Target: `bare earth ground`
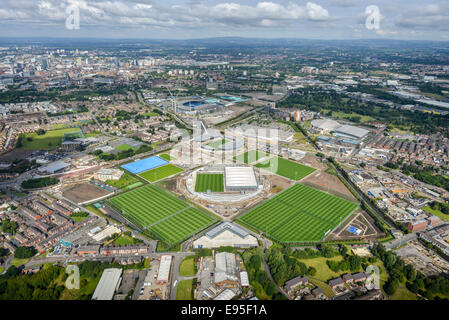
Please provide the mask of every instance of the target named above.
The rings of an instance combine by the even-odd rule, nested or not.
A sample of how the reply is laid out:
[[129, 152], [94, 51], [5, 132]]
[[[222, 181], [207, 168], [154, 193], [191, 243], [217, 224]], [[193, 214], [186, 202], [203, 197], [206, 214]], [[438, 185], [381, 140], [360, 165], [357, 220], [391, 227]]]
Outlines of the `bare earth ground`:
[[328, 165], [319, 161], [313, 156], [308, 155], [299, 163], [306, 165], [316, 168], [318, 170], [301, 180], [301, 183], [305, 184], [309, 186], [314, 187], [320, 190], [325, 191], [353, 202], [357, 202], [356, 198], [352, 194], [340, 180], [337, 176], [324, 172], [328, 169]]
[[[365, 241], [374, 242], [378, 238], [386, 235], [378, 229], [375, 225], [373, 218], [369, 216], [369, 214], [364, 211], [358, 211], [357, 213], [353, 214], [341, 225], [334, 230], [326, 239], [327, 241], [336, 240], [356, 240], [361, 238], [367, 240]], [[353, 226], [357, 228], [362, 230], [362, 233], [358, 236], [346, 230], [351, 226]]]
[[21, 160], [24, 159], [35, 151], [36, 150], [26, 150], [22, 148], [18, 148], [20, 149], [15, 149], [5, 154], [1, 155], [0, 156], [0, 161], [5, 162], [11, 162], [17, 159]]
[[68, 188], [63, 191], [63, 196], [77, 203], [82, 203], [102, 197], [112, 193], [108, 191], [93, 185], [90, 183], [82, 183]]

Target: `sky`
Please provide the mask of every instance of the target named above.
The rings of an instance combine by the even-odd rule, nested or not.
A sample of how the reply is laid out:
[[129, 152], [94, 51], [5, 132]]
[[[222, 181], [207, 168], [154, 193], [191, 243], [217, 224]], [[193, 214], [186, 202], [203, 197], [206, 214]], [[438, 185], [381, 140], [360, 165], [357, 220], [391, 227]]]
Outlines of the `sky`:
[[[0, 0], [0, 37], [71, 37], [169, 39], [191, 39], [217, 37], [233, 37], [325, 39], [377, 39], [432, 40], [449, 41], [449, 1], [427, 0], [231, 0]], [[76, 12], [79, 12], [79, 29], [76, 23]], [[372, 10], [374, 5], [379, 11]]]

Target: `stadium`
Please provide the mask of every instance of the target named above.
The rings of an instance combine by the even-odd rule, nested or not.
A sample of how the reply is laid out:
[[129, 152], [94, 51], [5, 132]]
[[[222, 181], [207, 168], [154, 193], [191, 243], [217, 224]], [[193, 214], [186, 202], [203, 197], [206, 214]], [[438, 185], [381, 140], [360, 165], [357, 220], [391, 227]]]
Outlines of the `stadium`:
[[199, 113], [201, 114], [208, 113], [212, 113], [221, 110], [225, 108], [226, 104], [215, 98], [191, 97], [184, 98], [178, 98], [176, 108], [178, 113], [191, 114]]
[[245, 166], [235, 166], [218, 165], [214, 166], [201, 168], [196, 170], [189, 175], [186, 180], [186, 189], [192, 194], [204, 200], [212, 202], [236, 202], [249, 199], [260, 193], [264, 187], [263, 179], [257, 174], [253, 167]]

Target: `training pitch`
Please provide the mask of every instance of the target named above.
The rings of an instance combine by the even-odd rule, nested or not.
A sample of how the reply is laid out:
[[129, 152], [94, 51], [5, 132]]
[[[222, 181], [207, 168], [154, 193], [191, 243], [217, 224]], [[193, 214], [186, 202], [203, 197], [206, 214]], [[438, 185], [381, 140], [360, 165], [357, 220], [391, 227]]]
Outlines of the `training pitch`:
[[316, 242], [322, 241], [328, 233], [332, 231], [346, 219], [359, 205], [301, 184], [295, 185], [262, 204], [258, 206], [239, 218], [242, 222], [267, 234], [277, 241], [285, 243]]
[[167, 164], [169, 162], [156, 156], [153, 156], [148, 158], [126, 164], [122, 166], [120, 166], [124, 169], [125, 169], [134, 174], [138, 174]]
[[172, 245], [184, 240], [203, 229], [215, 221], [215, 219], [163, 190], [153, 185], [147, 185], [113, 198], [109, 202], [111, 206], [139, 227], [143, 229], [147, 229], [169, 245]]
[[155, 182], [171, 176], [179, 173], [184, 171], [184, 170], [176, 166], [171, 164], [167, 164], [167, 165], [162, 166], [139, 174], [139, 176], [151, 182]]
[[224, 175], [222, 174], [197, 174], [196, 179], [195, 188], [195, 192], [206, 192], [209, 190], [212, 192], [223, 192], [224, 190]]
[[234, 160], [247, 164], [255, 162], [265, 157], [269, 156], [270, 155], [262, 151], [254, 150], [250, 150], [252, 151], [249, 151], [234, 157]]
[[302, 179], [315, 171], [315, 169], [311, 167], [307, 166], [278, 157], [275, 156], [269, 159], [270, 160], [263, 161], [255, 165], [257, 167], [271, 172], [293, 180], [298, 181]]

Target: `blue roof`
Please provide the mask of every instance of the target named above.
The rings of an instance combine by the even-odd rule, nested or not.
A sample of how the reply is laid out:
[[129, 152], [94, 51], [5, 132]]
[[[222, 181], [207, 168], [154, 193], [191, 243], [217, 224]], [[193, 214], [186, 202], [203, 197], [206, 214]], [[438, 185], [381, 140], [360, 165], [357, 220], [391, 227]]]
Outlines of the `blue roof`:
[[124, 169], [134, 174], [137, 174], [148, 170], [168, 164], [168, 161], [165, 160], [156, 156], [153, 156], [148, 158], [137, 161], [121, 166]]

